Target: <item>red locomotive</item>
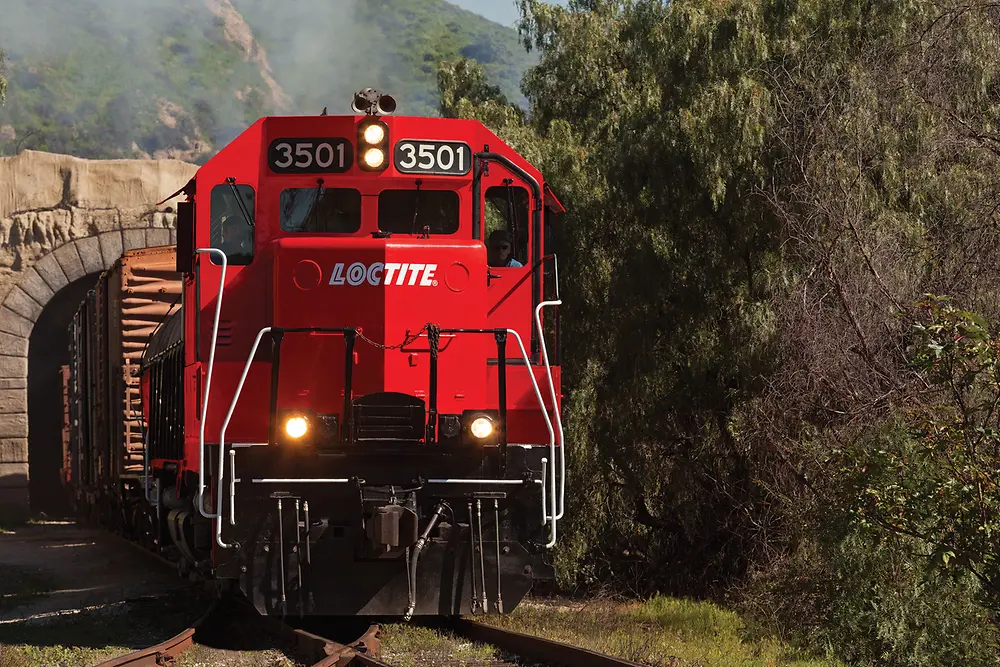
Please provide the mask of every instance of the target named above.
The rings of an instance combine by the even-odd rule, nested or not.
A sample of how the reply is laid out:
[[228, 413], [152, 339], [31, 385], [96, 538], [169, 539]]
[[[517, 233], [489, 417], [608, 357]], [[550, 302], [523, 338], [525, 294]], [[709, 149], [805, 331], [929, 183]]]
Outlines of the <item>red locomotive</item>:
[[[183, 564], [240, 589], [263, 614], [366, 615], [445, 615], [512, 610], [533, 586], [551, 581], [555, 573], [545, 557], [563, 512], [564, 480], [558, 348], [558, 270], [552, 246], [559, 203], [537, 170], [478, 121], [394, 116], [394, 99], [367, 88], [356, 96], [349, 116], [269, 117], [259, 120], [207, 162], [182, 190], [188, 197], [178, 208], [175, 284], [179, 299], [164, 320], [164, 296], [148, 317], [139, 362], [122, 363], [125, 348], [106, 349], [123, 335], [93, 335], [94, 327], [119, 328], [137, 279], [127, 254], [77, 313], [70, 377], [72, 483], [78, 504], [97, 507], [105, 521]], [[134, 446], [131, 427], [101, 428], [100, 420], [122, 420], [121, 404], [142, 428], [141, 446]], [[111, 282], [122, 296], [109, 298]]]

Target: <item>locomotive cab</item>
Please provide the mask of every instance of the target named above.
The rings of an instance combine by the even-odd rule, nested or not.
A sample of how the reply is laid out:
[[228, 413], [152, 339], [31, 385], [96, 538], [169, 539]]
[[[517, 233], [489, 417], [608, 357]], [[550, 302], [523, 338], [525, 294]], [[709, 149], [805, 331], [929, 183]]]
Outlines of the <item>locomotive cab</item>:
[[[509, 611], [530, 589], [554, 578], [545, 551], [554, 544], [564, 495], [558, 352], [558, 273], [545, 221], [562, 208], [536, 169], [477, 121], [383, 115], [395, 102], [368, 89], [355, 98], [354, 115], [262, 118], [205, 164], [185, 188], [189, 200], [178, 209], [177, 269], [184, 275], [183, 304], [176, 324], [157, 334], [183, 339], [184, 451], [151, 440], [149, 471], [172, 506], [166, 526], [182, 558], [238, 585], [262, 613], [401, 615]], [[144, 368], [143, 387], [152, 405], [165, 398], [157, 357]], [[171, 341], [160, 340], [151, 347], [166, 350]]]

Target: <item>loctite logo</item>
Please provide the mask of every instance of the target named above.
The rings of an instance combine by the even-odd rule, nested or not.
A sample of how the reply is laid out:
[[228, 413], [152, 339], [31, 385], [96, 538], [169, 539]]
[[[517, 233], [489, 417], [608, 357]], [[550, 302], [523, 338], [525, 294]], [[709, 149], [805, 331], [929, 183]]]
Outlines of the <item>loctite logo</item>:
[[337, 263], [334, 267], [328, 284], [357, 286], [367, 283], [374, 286], [383, 285], [437, 286], [438, 282], [434, 277], [438, 264], [400, 263], [384, 263], [378, 262], [367, 265], [357, 261], [348, 266], [343, 263]]

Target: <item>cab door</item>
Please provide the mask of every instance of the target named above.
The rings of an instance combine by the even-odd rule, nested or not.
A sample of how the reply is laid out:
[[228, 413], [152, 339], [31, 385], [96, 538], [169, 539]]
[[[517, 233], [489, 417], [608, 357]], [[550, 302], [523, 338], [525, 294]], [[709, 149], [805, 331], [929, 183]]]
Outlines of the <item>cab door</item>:
[[[487, 326], [491, 328], [509, 328], [518, 331], [530, 359], [532, 334], [533, 286], [532, 264], [534, 231], [530, 215], [531, 197], [528, 188], [515, 178], [507, 176], [499, 166], [492, 165], [496, 177], [484, 180], [483, 225], [482, 238], [487, 248], [488, 273], [487, 310]], [[515, 340], [509, 340], [507, 358], [523, 361]]]

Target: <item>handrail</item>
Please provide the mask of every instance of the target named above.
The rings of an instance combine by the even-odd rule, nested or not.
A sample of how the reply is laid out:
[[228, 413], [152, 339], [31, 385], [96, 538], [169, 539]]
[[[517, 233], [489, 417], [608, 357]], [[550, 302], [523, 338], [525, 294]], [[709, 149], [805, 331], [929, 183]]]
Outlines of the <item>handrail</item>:
[[217, 520], [216, 541], [221, 548], [231, 548], [236, 545], [225, 543], [222, 539], [223, 514], [222, 507], [223, 499], [222, 488], [225, 466], [225, 433], [233, 414], [261, 340], [265, 333], [271, 332], [271, 327], [264, 327], [257, 334], [241, 376], [225, 419], [220, 432], [219, 447], [219, 461], [218, 480], [216, 485], [217, 491], [217, 511], [215, 515]]
[[[219, 442], [219, 466], [217, 478], [217, 510], [214, 516], [216, 520], [216, 543], [223, 548], [232, 548], [237, 545], [224, 542], [222, 538], [223, 514], [223, 495], [222, 491], [225, 472], [225, 434], [233, 415], [254, 358], [263, 336], [271, 332], [273, 327], [263, 327], [256, 336], [220, 431]], [[555, 431], [544, 404], [544, 400], [533, 371], [529, 376], [550, 436], [549, 444], [550, 456], [555, 457]], [[520, 335], [514, 329], [506, 329], [507, 335], [512, 335], [517, 342], [526, 366], [530, 366], [527, 353]], [[545, 548], [551, 548], [556, 543], [556, 521], [554, 518], [551, 524], [550, 541]], [[552, 513], [555, 517], [557, 501], [553, 475], [552, 490]], [[235, 515], [231, 512], [231, 520], [235, 526]]]
[[[205, 511], [204, 503], [205, 481], [205, 433], [208, 403], [214, 366], [215, 355], [222, 300], [224, 290], [228, 259], [226, 255], [222, 250], [215, 248], [199, 248], [194, 251], [200, 253], [217, 254], [221, 259], [221, 270], [215, 315], [203, 403], [200, 423], [199, 444], [199, 488], [196, 500], [200, 514], [206, 518], [212, 518], [221, 517], [221, 513], [214, 514]], [[217, 489], [217, 495], [221, 494], [221, 484]], [[220, 466], [222, 459], [222, 452], [220, 448]]]
[[[564, 513], [565, 497], [566, 454], [565, 450], [564, 433], [561, 421], [559, 406], [555, 390], [541, 322], [541, 310], [547, 306], [560, 306], [563, 302], [559, 299], [550, 301], [542, 301], [535, 309], [535, 321], [541, 345], [542, 356], [553, 404], [553, 411], [555, 415], [559, 435], [560, 461], [559, 507], [557, 511], [554, 499], [552, 517], [554, 521], [562, 518]], [[553, 496], [555, 496], [556, 475], [555, 470], [556, 466], [554, 457], [550, 471], [553, 488]]]
[[[540, 312], [543, 307], [550, 305], [561, 306], [558, 260], [558, 256], [554, 253], [545, 257], [547, 259], [551, 257], [554, 267], [555, 299], [541, 303], [536, 309], [535, 317], [539, 337], [541, 341], [544, 362], [548, 376], [559, 433], [560, 457], [560, 494], [559, 509], [556, 515], [556, 519], [562, 519], [565, 511], [566, 457], [564, 434], [559, 410], [556, 408], [557, 404], [546, 348], [540, 317]], [[557, 363], [559, 362], [558, 355], [558, 338], [556, 342], [557, 348]], [[556, 464], [553, 460], [553, 469]]]
[[[541, 394], [541, 391], [535, 378], [534, 372], [528, 372], [530, 378], [544, 418], [550, 436], [549, 449], [554, 462], [555, 450], [555, 433]], [[507, 328], [507, 333], [514, 336], [518, 344], [526, 365], [530, 369], [527, 354], [520, 336], [515, 330]], [[544, 548], [550, 548], [556, 544], [556, 520], [551, 521], [550, 541]], [[556, 498], [554, 477], [553, 476], [552, 489], [552, 511], [554, 515], [556, 511]]]

